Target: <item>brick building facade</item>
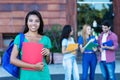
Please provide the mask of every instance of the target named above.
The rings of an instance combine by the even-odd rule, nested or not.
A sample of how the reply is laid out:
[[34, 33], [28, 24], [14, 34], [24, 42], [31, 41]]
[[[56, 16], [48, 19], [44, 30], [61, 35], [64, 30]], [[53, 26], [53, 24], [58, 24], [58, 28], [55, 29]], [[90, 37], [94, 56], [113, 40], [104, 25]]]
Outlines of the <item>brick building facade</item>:
[[28, 11], [36, 9], [37, 10], [39, 10], [42, 15], [44, 21], [45, 27], [44, 29], [49, 29], [54, 24], [61, 24], [62, 26], [66, 24], [71, 24], [74, 28], [75, 32], [76, 30], [76, 0], [11, 0], [13, 1], [9, 0], [4, 0], [0, 1], [0, 49], [4, 48], [3, 40], [4, 34], [9, 33], [7, 34], [12, 33], [17, 33], [23, 30], [24, 23], [24, 19]]
[[[50, 29], [53, 24], [61, 24], [62, 26], [66, 24], [69, 24], [73, 26], [74, 27], [74, 31], [76, 32], [77, 26], [76, 20], [77, 13], [75, 12], [77, 12], [76, 8], [77, 10], [76, 1], [78, 0], [22, 0], [24, 1], [20, 0], [2, 0], [4, 1], [0, 1], [0, 49], [3, 49], [4, 47], [3, 40], [4, 34], [9, 33], [7, 34], [13, 33], [17, 33], [22, 31], [24, 27], [24, 19], [28, 11], [33, 10], [35, 9], [40, 11], [42, 15], [44, 21], [45, 27], [44, 29]], [[119, 6], [120, 0], [113, 0], [113, 9], [115, 14], [114, 21], [114, 32], [117, 33], [118, 36], [120, 36], [120, 31], [119, 33], [120, 27], [119, 27], [120, 25], [119, 19], [120, 15], [120, 4]], [[120, 40], [120, 37], [119, 38]]]

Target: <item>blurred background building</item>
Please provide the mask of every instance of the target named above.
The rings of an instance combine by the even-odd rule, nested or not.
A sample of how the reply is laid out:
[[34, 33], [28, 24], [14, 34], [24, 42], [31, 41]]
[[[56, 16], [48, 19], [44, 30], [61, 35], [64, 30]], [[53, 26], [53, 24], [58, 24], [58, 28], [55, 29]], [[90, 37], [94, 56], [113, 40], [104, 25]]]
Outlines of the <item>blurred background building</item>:
[[48, 30], [55, 24], [59, 24], [63, 26], [63, 25], [67, 24], [71, 24], [74, 28], [75, 31], [76, 27], [76, 0], [0, 0], [0, 50], [3, 50], [7, 45], [8, 47], [9, 42], [14, 38], [17, 33], [22, 32], [22, 31], [24, 27], [24, 19], [26, 15], [30, 10], [35, 10], [33, 9], [40, 11], [40, 12], [42, 15], [44, 21], [45, 27], [44, 29], [47, 30], [48, 28]]
[[44, 21], [45, 27], [44, 29], [46, 30], [50, 30], [51, 29], [53, 25], [57, 24], [61, 25], [61, 27], [65, 25], [65, 24], [69, 24], [73, 27], [75, 34], [76, 35], [78, 31], [79, 31], [82, 29], [82, 25], [86, 23], [91, 24], [95, 31], [99, 33], [100, 31], [101, 33], [100, 25], [103, 20], [108, 19], [110, 20], [113, 27], [112, 26], [112, 31], [114, 31], [118, 36], [120, 41], [120, 31], [119, 33], [120, 27], [120, 20], [119, 22], [120, 16], [120, 4], [119, 6], [120, 0], [1, 0], [0, 3], [0, 49], [1, 51], [5, 49], [8, 45], [10, 41], [14, 38], [17, 33], [22, 32], [22, 31], [24, 27], [24, 19], [26, 15], [30, 10], [35, 10], [33, 9], [40, 11], [40, 12], [42, 15]]

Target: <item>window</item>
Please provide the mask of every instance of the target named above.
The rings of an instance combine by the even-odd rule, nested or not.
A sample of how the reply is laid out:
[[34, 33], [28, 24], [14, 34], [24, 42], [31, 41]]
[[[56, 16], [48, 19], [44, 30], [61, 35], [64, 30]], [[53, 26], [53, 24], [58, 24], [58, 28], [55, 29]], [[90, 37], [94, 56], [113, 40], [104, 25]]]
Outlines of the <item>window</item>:
[[17, 34], [16, 32], [16, 34], [14, 33], [15, 34], [9, 33], [8, 34], [6, 33], [4, 34], [3, 35], [3, 44], [5, 48], [9, 45], [10, 42], [14, 39]]

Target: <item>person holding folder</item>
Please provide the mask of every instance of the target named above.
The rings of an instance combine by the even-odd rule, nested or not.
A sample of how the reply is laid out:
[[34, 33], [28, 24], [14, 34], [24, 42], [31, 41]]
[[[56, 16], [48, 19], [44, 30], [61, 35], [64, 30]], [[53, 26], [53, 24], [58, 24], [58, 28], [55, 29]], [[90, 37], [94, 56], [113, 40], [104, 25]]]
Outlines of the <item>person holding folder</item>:
[[115, 52], [118, 48], [118, 39], [117, 35], [110, 30], [111, 26], [109, 21], [107, 20], [105, 20], [102, 24], [102, 29], [103, 31], [100, 35], [98, 39], [99, 45], [100, 45], [99, 48], [100, 52], [99, 57], [100, 68], [103, 76], [104, 78], [104, 80], [116, 80], [115, 73], [115, 59], [116, 61], [115, 56]]
[[[26, 15], [26, 18], [25, 18], [25, 29], [24, 29], [24, 35], [25, 35], [25, 38], [24, 38], [24, 44], [22, 45], [22, 49], [21, 50], [19, 48], [20, 43], [19, 42], [20, 42], [20, 36], [18, 35], [15, 37], [15, 40], [14, 40], [14, 46], [12, 51], [12, 54], [11, 54], [11, 64], [13, 64], [17, 66], [20, 67], [20, 80], [51, 80], [51, 78], [50, 78], [50, 73], [49, 72], [48, 66], [46, 62], [46, 58], [48, 58], [50, 54], [50, 48], [51, 48], [51, 40], [46, 36], [43, 34], [43, 27], [44, 27], [44, 23], [43, 23], [43, 20], [41, 14], [37, 11], [36, 10], [31, 11]], [[26, 62], [26, 61], [22, 60], [24, 56], [25, 57], [25, 55], [24, 52], [26, 52], [26, 50], [30, 50], [29, 53], [26, 54], [33, 55], [34, 60], [36, 56], [34, 54], [39, 51], [38, 47], [40, 47], [40, 51], [39, 54], [42, 54], [42, 56], [38, 56], [42, 58], [43, 55], [43, 59], [41, 59], [42, 61], [40, 61], [36, 63], [28, 63], [32, 61]], [[21, 57], [21, 59], [18, 59], [17, 56], [20, 54]], [[42, 44], [43, 45], [43, 47], [38, 44]], [[29, 57], [26, 56], [28, 60], [29, 59], [30, 60]], [[32, 46], [27, 46], [28, 44], [30, 45], [31, 44]], [[38, 51], [34, 51], [34, 50], [38, 50]], [[30, 52], [30, 51], [33, 51], [33, 52]], [[23, 46], [25, 47], [23, 48]], [[25, 49], [27, 47], [27, 49]], [[25, 50], [23, 50], [24, 48]], [[36, 46], [38, 46], [36, 47]], [[37, 48], [35, 49], [35, 48]], [[41, 48], [43, 48], [41, 49]], [[19, 51], [21, 51], [19, 52]], [[33, 44], [33, 45], [32, 44]], [[26, 47], [25, 46], [26, 46]], [[33, 47], [32, 46], [33, 46]], [[32, 47], [32, 48], [31, 47]], [[35, 48], [34, 47], [35, 47]], [[32, 50], [33, 49], [33, 50]]]
[[97, 63], [96, 50], [97, 52], [97, 46], [92, 46], [94, 45], [88, 47], [90, 48], [87, 48], [88, 45], [92, 43], [93, 44], [97, 44], [97, 39], [96, 41], [95, 36], [92, 35], [92, 30], [90, 25], [86, 24], [84, 26], [83, 24], [82, 34], [79, 36], [78, 41], [79, 46], [80, 50], [80, 51], [82, 54], [82, 79], [80, 80], [87, 80], [88, 75], [88, 71], [90, 67], [90, 73], [89, 80], [94, 80], [95, 71]]
[[[65, 25], [62, 31], [61, 38], [62, 51], [63, 55], [63, 65], [65, 73], [65, 79], [63, 80], [73, 80], [71, 78], [71, 74], [73, 74], [73, 76], [74, 80], [79, 80], [79, 75], [78, 68], [76, 60], [76, 52], [75, 54], [77, 48], [78, 49], [78, 47], [76, 47], [76, 45], [74, 39], [71, 35], [73, 35], [73, 31], [70, 25]], [[72, 45], [70, 47], [70, 44], [74, 44]], [[76, 48], [73, 47], [74, 45], [75, 47]], [[74, 49], [71, 49], [72, 48]]]

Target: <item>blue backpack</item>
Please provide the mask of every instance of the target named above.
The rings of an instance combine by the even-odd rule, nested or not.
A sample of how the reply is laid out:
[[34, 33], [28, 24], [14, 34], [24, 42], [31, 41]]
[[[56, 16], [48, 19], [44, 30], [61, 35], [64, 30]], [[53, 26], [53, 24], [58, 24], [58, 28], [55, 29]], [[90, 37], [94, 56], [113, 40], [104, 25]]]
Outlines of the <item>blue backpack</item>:
[[[4, 53], [2, 59], [2, 66], [6, 71], [12, 75], [17, 78], [19, 78], [19, 70], [20, 68], [10, 63], [10, 59], [11, 53], [14, 45], [14, 41], [15, 40], [11, 41], [7, 49]], [[24, 41], [24, 34], [22, 33], [18, 34], [20, 35], [20, 44], [19, 47], [21, 51], [22, 46], [22, 42]], [[20, 60], [20, 55], [18, 57]], [[19, 51], [19, 52], [20, 52], [20, 51]]]

